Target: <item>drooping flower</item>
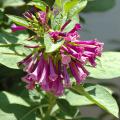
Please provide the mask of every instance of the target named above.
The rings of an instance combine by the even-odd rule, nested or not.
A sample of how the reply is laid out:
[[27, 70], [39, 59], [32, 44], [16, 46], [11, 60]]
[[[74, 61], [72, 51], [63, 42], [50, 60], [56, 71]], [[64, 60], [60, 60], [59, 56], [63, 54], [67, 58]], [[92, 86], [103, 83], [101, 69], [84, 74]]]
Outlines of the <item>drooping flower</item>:
[[[24, 17], [28, 20], [30, 25], [29, 29], [33, 31], [37, 34], [37, 38], [40, 38], [37, 40], [38, 44], [39, 45], [25, 45], [25, 47], [34, 49], [32, 53], [29, 55], [23, 60], [18, 63], [19, 66], [23, 66], [23, 70], [28, 74], [26, 76], [21, 79], [27, 84], [26, 87], [27, 89], [31, 90], [35, 88], [37, 84], [38, 85], [42, 88], [41, 89], [47, 92], [51, 92], [55, 94], [57, 96], [63, 95], [64, 91], [64, 88], [68, 88], [72, 86], [72, 83], [70, 78], [71, 74], [75, 78], [76, 84], [81, 84], [86, 78], [89, 74], [85, 67], [86, 64], [90, 64], [93, 67], [97, 66], [96, 65], [96, 57], [101, 56], [101, 55], [103, 48], [103, 43], [102, 43], [95, 39], [93, 40], [81, 40], [79, 33], [78, 35], [78, 30], [81, 30], [81, 25], [77, 23], [73, 27], [69, 32], [64, 32], [64, 29], [70, 24], [71, 20], [67, 20], [64, 25], [61, 26], [60, 30], [53, 30], [49, 23], [48, 22], [48, 13], [46, 9], [46, 12], [45, 12], [38, 10], [33, 10], [32, 12], [28, 11], [24, 13]], [[39, 44], [39, 39], [43, 38], [43, 36], [45, 32], [49, 34], [54, 43], [60, 40], [64, 40], [64, 44], [60, 46], [60, 48], [52, 53], [46, 53], [45, 50], [45, 45], [41, 46], [41, 44]], [[13, 31], [22, 30], [26, 29], [25, 27], [21, 26], [15, 26], [15, 25], [12, 27]], [[33, 27], [33, 23], [35, 23], [34, 25]]]

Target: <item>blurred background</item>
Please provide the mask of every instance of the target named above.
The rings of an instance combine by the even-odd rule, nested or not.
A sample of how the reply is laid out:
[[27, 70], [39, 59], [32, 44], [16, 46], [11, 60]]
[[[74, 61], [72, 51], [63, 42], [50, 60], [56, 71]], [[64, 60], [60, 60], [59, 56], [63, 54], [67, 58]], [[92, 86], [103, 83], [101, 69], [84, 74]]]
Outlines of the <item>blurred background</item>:
[[[105, 43], [104, 50], [105, 51], [120, 51], [120, 0], [94, 0], [91, 2], [89, 2], [85, 10], [80, 14], [80, 18], [83, 29], [84, 30], [80, 31], [81, 39], [90, 39], [97, 38], [101, 41]], [[8, 91], [14, 94], [18, 95], [23, 96], [27, 94], [27, 92], [24, 87], [24, 83], [22, 83], [20, 79], [24, 74], [21, 70], [16, 70], [10, 69], [0, 64], [0, 90]], [[8, 30], [10, 27], [11, 23], [10, 19], [9, 21], [5, 15], [6, 14], [12, 14], [16, 15], [21, 16], [24, 11], [28, 9], [29, 8], [25, 5], [32, 0], [0, 0], [0, 33], [2, 29], [3, 30]], [[108, 114], [99, 108], [97, 107], [80, 107], [83, 116], [87, 117], [95, 117], [100, 119], [98, 120], [117, 120], [117, 119]], [[110, 87], [116, 92], [114, 92], [114, 96], [119, 104], [120, 107], [120, 81], [119, 83], [120, 78], [115, 78], [117, 79], [101, 80], [93, 80], [93, 79], [89, 82], [99, 83]], [[54, 1], [46, 0], [46, 2], [50, 2], [51, 6]], [[0, 42], [2, 38], [0, 36]]]

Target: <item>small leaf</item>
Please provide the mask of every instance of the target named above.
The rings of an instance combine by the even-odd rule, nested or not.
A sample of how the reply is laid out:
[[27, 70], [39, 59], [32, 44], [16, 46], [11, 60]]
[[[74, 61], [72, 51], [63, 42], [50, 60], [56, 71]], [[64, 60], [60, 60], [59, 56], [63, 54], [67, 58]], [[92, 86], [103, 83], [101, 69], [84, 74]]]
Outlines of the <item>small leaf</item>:
[[17, 24], [21, 26], [24, 26], [28, 28], [29, 27], [29, 23], [23, 18], [18, 16], [12, 15], [7, 15], [9, 19], [10, 19]]
[[118, 118], [119, 109], [116, 101], [109, 92], [105, 89], [103, 89], [105, 88], [99, 85], [95, 85], [97, 86], [93, 89], [93, 86], [85, 87], [76, 85], [76, 86], [73, 87], [73, 91], [74, 90], [78, 93], [83, 95], [95, 104], [102, 108], [103, 109], [107, 111], [113, 115]]
[[61, 42], [53, 43], [51, 38], [49, 34], [45, 34], [44, 37], [44, 41], [46, 49], [46, 53], [54, 52], [55, 51], [61, 47], [63, 45], [64, 41], [64, 40], [59, 41]]
[[92, 68], [88, 66], [87, 68], [90, 73], [90, 77], [96, 78], [99, 79], [110, 79], [120, 77], [120, 53], [118, 52], [104, 52], [102, 56], [101, 56], [97, 62], [97, 64], [96, 68]]
[[34, 6], [39, 9], [43, 11], [47, 10], [46, 9], [47, 4], [44, 2], [40, 0], [39, 1], [29, 2], [28, 5], [30, 5]]

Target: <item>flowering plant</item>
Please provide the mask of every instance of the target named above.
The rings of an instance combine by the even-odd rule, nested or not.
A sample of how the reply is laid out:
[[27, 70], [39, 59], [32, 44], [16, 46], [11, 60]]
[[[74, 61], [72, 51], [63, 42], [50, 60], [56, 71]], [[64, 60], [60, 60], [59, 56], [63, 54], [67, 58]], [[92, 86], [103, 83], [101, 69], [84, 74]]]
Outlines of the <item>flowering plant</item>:
[[[22, 69], [25, 73], [25, 76], [22, 77], [22, 81], [26, 83], [26, 87], [30, 92], [30, 98], [32, 99], [32, 103], [25, 103], [24, 106], [28, 105], [29, 109], [32, 107], [32, 110], [23, 116], [20, 120], [34, 119], [38, 120], [40, 119], [44, 120], [48, 120], [77, 119], [83, 119], [79, 113], [79, 106], [86, 105], [91, 105], [95, 104], [117, 117], [118, 117], [118, 108], [117, 104], [115, 100], [112, 96], [111, 90], [101, 85], [97, 85], [88, 83], [86, 79], [90, 76], [91, 77], [97, 78], [97, 76], [94, 77], [94, 70], [97, 69], [97, 64], [102, 58], [103, 43], [96, 39], [88, 40], [82, 40], [78, 32], [82, 30], [82, 27], [79, 23], [79, 14], [87, 4], [88, 0], [56, 0], [53, 6], [51, 7], [45, 2], [41, 0], [35, 0], [27, 5], [33, 6], [23, 14], [23, 17], [20, 17], [12, 15], [7, 15], [14, 23], [11, 27], [12, 32], [24, 31], [27, 30], [30, 32], [30, 36], [26, 40], [22, 41], [23, 52], [28, 51], [21, 55], [16, 52], [18, 56], [17, 59], [18, 67]], [[21, 46], [21, 42], [17, 44]], [[30, 119], [30, 116], [35, 117]], [[111, 108], [114, 107], [114, 110]], [[35, 104], [33, 108], [33, 104]], [[18, 61], [19, 56], [20, 58]]]

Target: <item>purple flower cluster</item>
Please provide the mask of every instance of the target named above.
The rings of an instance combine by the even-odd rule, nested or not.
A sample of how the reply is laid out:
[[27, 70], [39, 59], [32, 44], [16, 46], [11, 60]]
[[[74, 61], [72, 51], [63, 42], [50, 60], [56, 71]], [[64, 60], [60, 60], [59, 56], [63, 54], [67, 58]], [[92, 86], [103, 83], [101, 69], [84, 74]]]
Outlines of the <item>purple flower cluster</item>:
[[[83, 80], [85, 80], [89, 73], [86, 69], [84, 65], [89, 64], [94, 67], [96, 66], [96, 62], [95, 61], [97, 56], [101, 56], [102, 51], [103, 47], [103, 43], [99, 42], [95, 39], [96, 40], [89, 40], [83, 41], [85, 40], [80, 40], [80, 37], [77, 31], [81, 29], [81, 28], [80, 24], [75, 24], [75, 25], [72, 30], [68, 32], [64, 32], [65, 27], [69, 24], [70, 24], [71, 20], [68, 20], [61, 28], [59, 31], [55, 31], [50, 29], [52, 27], [48, 27], [49, 29], [47, 31], [54, 42], [58, 40], [63, 39], [65, 40], [64, 44], [61, 46], [57, 52], [49, 53], [49, 54], [44, 52], [46, 48], [42, 48], [26, 57], [25, 59], [19, 62], [19, 66], [23, 65], [23, 69], [27, 74], [26, 76], [22, 78], [23, 81], [27, 83], [26, 88], [30, 90], [34, 89], [36, 85], [40, 85], [41, 89], [46, 91], [47, 92], [51, 92], [55, 94], [57, 96], [63, 95], [64, 91], [64, 88], [68, 88], [72, 86], [72, 83], [70, 79], [70, 73], [74, 77], [77, 84], [81, 84]], [[43, 27], [50, 26], [48, 25], [47, 24], [47, 16], [45, 12], [39, 11], [37, 13], [37, 18], [40, 23]], [[26, 27], [13, 25], [12, 27], [12, 31], [23, 30], [27, 28], [24, 28]], [[33, 14], [27, 11], [24, 15], [27, 19], [32, 20], [34, 19]], [[34, 47], [29, 46], [27, 47], [34, 48], [38, 47], [39, 49], [39, 45]]]

